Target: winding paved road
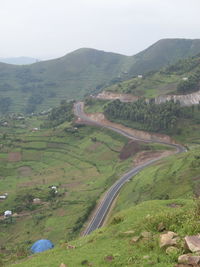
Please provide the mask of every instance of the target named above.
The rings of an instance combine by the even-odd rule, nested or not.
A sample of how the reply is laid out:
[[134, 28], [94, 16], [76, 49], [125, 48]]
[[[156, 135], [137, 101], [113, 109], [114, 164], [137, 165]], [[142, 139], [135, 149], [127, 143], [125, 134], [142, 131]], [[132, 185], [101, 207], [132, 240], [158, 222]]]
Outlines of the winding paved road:
[[[157, 158], [149, 161], [137, 167], [135, 167], [128, 172], [124, 174], [121, 178], [116, 181], [106, 193], [102, 201], [89, 224], [85, 230], [83, 234], [84, 236], [89, 234], [101, 226], [108, 212], [110, 207], [122, 186], [127, 182], [135, 175], [142, 170], [148, 166], [161, 159], [163, 157], [159, 157]], [[74, 112], [77, 117], [78, 117], [80, 121], [88, 122], [101, 127], [105, 127], [125, 136], [129, 138], [130, 139], [142, 141], [147, 142], [151, 142], [169, 145], [170, 146], [174, 148], [176, 148], [176, 150], [175, 154], [186, 152], [187, 150], [186, 148], [178, 144], [172, 144], [160, 141], [149, 141], [142, 139], [137, 138], [134, 136], [120, 129], [114, 127], [108, 126], [106, 126], [100, 123], [93, 120], [86, 115], [83, 110], [84, 106], [84, 102], [79, 102], [74, 105]]]

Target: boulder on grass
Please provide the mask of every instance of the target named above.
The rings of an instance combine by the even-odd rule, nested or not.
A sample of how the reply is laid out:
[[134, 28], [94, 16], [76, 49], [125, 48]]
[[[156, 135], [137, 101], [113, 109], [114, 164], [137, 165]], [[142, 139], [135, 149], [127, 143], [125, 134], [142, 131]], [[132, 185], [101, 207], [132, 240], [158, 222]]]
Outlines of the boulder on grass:
[[178, 238], [176, 233], [175, 233], [171, 231], [166, 232], [168, 233], [162, 234], [160, 236], [160, 248], [165, 247], [177, 245]]
[[182, 264], [186, 264], [194, 266], [197, 266], [200, 262], [200, 256], [196, 256], [189, 254], [184, 254], [178, 257], [178, 263]]
[[200, 252], [200, 235], [195, 235], [193, 236], [187, 236], [183, 239], [185, 239], [186, 248], [190, 250], [192, 252]]

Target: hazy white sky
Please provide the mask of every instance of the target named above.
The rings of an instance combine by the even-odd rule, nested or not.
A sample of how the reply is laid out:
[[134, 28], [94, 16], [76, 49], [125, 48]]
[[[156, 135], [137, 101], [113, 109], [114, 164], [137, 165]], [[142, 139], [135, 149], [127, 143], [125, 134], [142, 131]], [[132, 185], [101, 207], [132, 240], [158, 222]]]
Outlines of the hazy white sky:
[[61, 56], [76, 49], [83, 47], [89, 47], [107, 51], [117, 52], [128, 55], [132, 55], [144, 49], [158, 40], [164, 38], [200, 38], [200, 0], [0, 0], [0, 57], [24, 56], [28, 56], [40, 58], [51, 58]]

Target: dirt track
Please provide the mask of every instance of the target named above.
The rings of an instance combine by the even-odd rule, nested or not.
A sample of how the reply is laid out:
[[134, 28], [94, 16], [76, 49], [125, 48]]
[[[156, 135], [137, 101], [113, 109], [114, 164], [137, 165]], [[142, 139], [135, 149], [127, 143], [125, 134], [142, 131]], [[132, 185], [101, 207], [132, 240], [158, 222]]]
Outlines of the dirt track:
[[[105, 117], [103, 113], [95, 113], [93, 114], [87, 114], [88, 117], [98, 123], [100, 123], [103, 125], [112, 127], [117, 128], [134, 136], [140, 138], [138, 139], [143, 139], [149, 141], [158, 141], [169, 143], [175, 143], [175, 142], [172, 138], [168, 136], [163, 134], [151, 133], [143, 131], [132, 129], [127, 127], [120, 124], [115, 123], [108, 121]], [[78, 123], [82, 122], [80, 121], [84, 122], [84, 120], [79, 120]]]

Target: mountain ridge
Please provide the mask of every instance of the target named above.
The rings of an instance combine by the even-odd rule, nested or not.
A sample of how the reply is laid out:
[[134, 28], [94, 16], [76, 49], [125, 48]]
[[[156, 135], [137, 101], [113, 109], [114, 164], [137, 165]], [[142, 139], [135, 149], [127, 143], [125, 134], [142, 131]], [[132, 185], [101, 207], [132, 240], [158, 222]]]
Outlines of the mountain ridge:
[[[18, 66], [0, 63], [0, 99], [3, 103], [5, 98], [9, 98], [11, 103], [6, 112], [24, 112], [29, 113], [41, 111], [55, 106], [63, 99], [79, 99], [94, 92], [99, 92], [109, 85], [114, 84], [140, 74], [160, 68], [180, 59], [185, 58], [196, 53], [200, 53], [200, 40], [170, 39], [159, 41], [145, 50], [133, 56], [125, 56], [120, 54], [98, 50], [91, 48], [80, 48], [60, 58], [39, 62], [29, 65]], [[171, 52], [172, 50], [177, 52]]]

